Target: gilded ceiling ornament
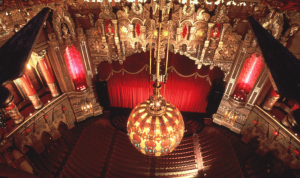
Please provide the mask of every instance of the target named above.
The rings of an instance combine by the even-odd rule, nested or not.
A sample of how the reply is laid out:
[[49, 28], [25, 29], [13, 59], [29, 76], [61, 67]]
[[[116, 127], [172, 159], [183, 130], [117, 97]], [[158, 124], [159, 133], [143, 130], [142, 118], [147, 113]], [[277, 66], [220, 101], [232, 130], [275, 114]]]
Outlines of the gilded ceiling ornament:
[[88, 15], [90, 22], [91, 26], [93, 27], [95, 25], [94, 18], [94, 14], [93, 13], [89, 13]]
[[134, 13], [134, 14], [139, 15], [141, 15], [143, 11], [143, 7], [141, 3], [138, 3], [136, 6], [136, 3], [132, 3], [132, 4], [131, 8]]
[[53, 13], [52, 20], [53, 27], [60, 42], [62, 42], [63, 35], [65, 35], [65, 31], [62, 35], [62, 26], [63, 23], [67, 25], [69, 32], [70, 33], [73, 40], [77, 39], [76, 38], [76, 34], [74, 29], [75, 27], [74, 22], [69, 12], [68, 12], [63, 8], [62, 8], [60, 4], [56, 4], [56, 9]]
[[98, 40], [94, 40], [93, 42], [92, 40], [91, 47], [92, 48], [94, 52], [101, 53], [99, 52], [105, 48]]
[[206, 11], [205, 13], [205, 9], [200, 8], [197, 10], [197, 14], [196, 19], [200, 21], [206, 21], [207, 22], [209, 20], [210, 16]]
[[232, 58], [235, 52], [233, 47], [230, 45], [226, 45], [228, 46], [223, 47], [223, 49], [219, 51], [220, 57], [224, 60], [233, 60]]
[[127, 6], [123, 6], [122, 9], [124, 10], [119, 10], [117, 13], [117, 15], [118, 19], [125, 18], [129, 17], [128, 16], [129, 11], [129, 7]]
[[234, 19], [233, 30], [236, 30], [237, 27], [241, 19], [242, 18], [236, 18]]
[[168, 3], [163, 7], [162, 12], [163, 16], [167, 14], [169, 14], [171, 6], [171, 3]]
[[113, 9], [112, 8], [111, 3], [101, 3], [100, 10], [101, 8], [101, 13], [99, 15], [99, 19], [116, 19], [116, 15], [113, 13]]
[[67, 40], [69, 39], [71, 35], [70, 35], [68, 31], [69, 31], [66, 24], [64, 22], [62, 25], [63, 38]]
[[0, 18], [0, 32], [6, 32], [6, 24], [7, 24], [4, 18]]
[[216, 15], [213, 16], [210, 20], [211, 22], [220, 23], [225, 23], [230, 21], [229, 17], [227, 16], [228, 10], [225, 5], [222, 5], [221, 8], [217, 8], [216, 11]]
[[192, 15], [195, 11], [195, 5], [193, 4], [191, 4], [188, 6], [185, 4], [183, 8], [183, 14], [188, 17]]
[[279, 39], [281, 35], [282, 29], [283, 31], [284, 20], [283, 13], [277, 13], [275, 9], [272, 9], [269, 14], [268, 14], [266, 18], [261, 19], [261, 25], [267, 30], [275, 37], [273, 38]]

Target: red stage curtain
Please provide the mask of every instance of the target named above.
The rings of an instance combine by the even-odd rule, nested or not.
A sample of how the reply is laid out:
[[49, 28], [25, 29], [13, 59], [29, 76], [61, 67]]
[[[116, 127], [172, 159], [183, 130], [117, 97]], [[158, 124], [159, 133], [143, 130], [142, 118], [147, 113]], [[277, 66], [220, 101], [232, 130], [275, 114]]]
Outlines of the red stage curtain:
[[108, 89], [110, 100], [110, 104], [114, 107], [133, 108], [133, 107], [149, 98], [149, 81], [148, 83], [149, 76], [149, 72], [145, 70], [144, 70], [138, 74], [132, 74], [126, 73], [122, 74], [122, 72], [118, 73], [113, 73], [113, 74], [108, 81]]
[[[162, 87], [161, 94], [165, 97], [167, 101], [175, 105], [180, 111], [195, 112], [205, 113], [207, 103], [206, 98], [211, 87], [211, 84], [214, 79], [224, 78], [224, 74], [217, 66], [213, 70], [209, 70], [209, 66], [203, 66], [199, 71], [194, 61], [184, 56], [177, 54], [171, 54], [170, 57], [169, 66], [174, 68], [173, 72], [169, 71], [169, 77], [166, 84], [162, 83]], [[149, 83], [149, 68], [146, 67], [149, 55], [146, 53], [138, 53], [126, 58], [123, 65], [121, 65], [117, 62], [112, 62], [112, 64], [108, 64], [107, 62], [103, 62], [98, 66], [99, 78], [101, 80], [107, 80], [108, 84], [108, 89], [111, 106], [116, 107], [133, 108], [138, 104], [149, 98], [153, 91], [152, 84], [154, 82]], [[205, 78], [198, 77], [200, 76]]]
[[180, 111], [204, 113], [207, 105], [206, 97], [211, 87], [211, 86], [207, 80], [206, 81], [207, 77], [203, 78], [197, 77], [195, 80], [195, 76], [189, 77], [183, 77], [179, 76], [176, 72], [172, 71], [174, 72], [169, 72], [169, 79], [165, 86], [164, 96], [167, 101], [175, 105]]

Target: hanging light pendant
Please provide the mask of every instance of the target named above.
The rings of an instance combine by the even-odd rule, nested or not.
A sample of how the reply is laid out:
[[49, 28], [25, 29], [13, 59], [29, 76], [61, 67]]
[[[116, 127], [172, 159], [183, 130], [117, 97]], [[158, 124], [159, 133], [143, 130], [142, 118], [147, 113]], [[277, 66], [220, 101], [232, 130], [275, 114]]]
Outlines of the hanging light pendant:
[[160, 87], [155, 82], [154, 87], [154, 94], [146, 101], [141, 103], [134, 108], [129, 117], [127, 124], [127, 129], [130, 141], [135, 147], [138, 150], [144, 154], [151, 156], [162, 156], [166, 155], [174, 150], [180, 143], [183, 137], [184, 131], [184, 124], [182, 116], [179, 110], [173, 105], [165, 100], [159, 93]]
[[[127, 125], [127, 130], [129, 138], [131, 142], [135, 147], [140, 152], [149, 156], [162, 156], [166, 155], [174, 150], [180, 143], [183, 137], [184, 131], [184, 124], [182, 116], [179, 110], [175, 106], [168, 102], [166, 102], [164, 98], [160, 93], [161, 86], [158, 80], [160, 75], [159, 73], [160, 65], [160, 58], [159, 49], [161, 45], [160, 41], [162, 33], [161, 31], [161, 17], [159, 21], [160, 27], [158, 31], [158, 52], [156, 64], [156, 81], [154, 85], [153, 84], [154, 89], [153, 94], [149, 99], [141, 103], [134, 108], [131, 113], [128, 120]], [[160, 9], [160, 17], [162, 14], [162, 9]], [[162, 2], [160, 6], [162, 8]]]

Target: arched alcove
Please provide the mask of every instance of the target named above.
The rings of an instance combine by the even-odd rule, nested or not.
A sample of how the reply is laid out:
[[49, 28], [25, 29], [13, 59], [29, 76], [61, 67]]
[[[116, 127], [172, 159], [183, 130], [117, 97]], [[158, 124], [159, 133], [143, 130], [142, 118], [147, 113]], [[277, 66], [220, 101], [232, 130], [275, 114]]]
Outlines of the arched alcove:
[[67, 131], [68, 131], [68, 127], [67, 124], [63, 123], [65, 122], [60, 121], [58, 128], [59, 133], [62, 135]]
[[42, 140], [41, 140], [44, 146], [46, 147], [52, 144], [53, 143], [53, 139], [51, 135], [47, 132], [43, 132], [42, 135]]

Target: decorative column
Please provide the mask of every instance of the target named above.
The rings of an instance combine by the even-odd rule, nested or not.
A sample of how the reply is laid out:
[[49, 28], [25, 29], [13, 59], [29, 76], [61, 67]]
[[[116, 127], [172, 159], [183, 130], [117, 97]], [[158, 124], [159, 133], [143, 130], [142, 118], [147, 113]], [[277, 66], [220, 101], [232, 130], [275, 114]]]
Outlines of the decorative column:
[[221, 34], [220, 41], [223, 41], [224, 35], [225, 37], [225, 32], [230, 25], [229, 23], [224, 23], [223, 26]]
[[119, 59], [119, 60], [123, 59], [121, 57], [122, 52], [121, 54], [121, 50], [119, 36], [118, 32], [119, 32], [118, 24], [118, 20], [114, 20], [116, 19], [112, 20], [111, 21], [113, 25], [114, 31], [115, 44], [117, 47]]
[[21, 77], [17, 79], [21, 85], [23, 90], [24, 90], [27, 95], [29, 99], [32, 103], [35, 109], [39, 109], [42, 108], [43, 105], [38, 96], [28, 76], [25, 71], [22, 77]]
[[102, 43], [106, 43], [106, 37], [105, 32], [106, 34], [106, 29], [104, 24], [104, 20], [102, 19], [98, 19], [99, 22], [101, 26], [102, 34]]
[[141, 37], [144, 41], [146, 38], [146, 26], [141, 26]]
[[129, 38], [133, 38], [134, 36], [134, 26], [131, 24], [129, 24], [128, 27], [128, 36]]
[[13, 119], [15, 124], [19, 124], [23, 122], [24, 120], [24, 118], [20, 113], [18, 109], [14, 103], [14, 95], [5, 87], [1, 87], [1, 93], [3, 96], [7, 95], [7, 97], [4, 102], [0, 103], [2, 108], [5, 108], [6, 113]]
[[263, 109], [268, 111], [272, 110], [272, 108], [276, 102], [280, 97], [280, 95], [276, 93], [276, 92], [273, 88], [267, 99], [266, 100], [263, 105]]
[[197, 65], [198, 63], [197, 67], [199, 70], [202, 66], [202, 62], [204, 61], [204, 56], [205, 58], [206, 51], [209, 45], [210, 42], [212, 27], [216, 24], [212, 23], [208, 23], [208, 29], [207, 36], [205, 41], [204, 46], [201, 53], [200, 60], [199, 58], [196, 62]]
[[36, 57], [38, 61], [38, 63], [40, 67], [44, 77], [52, 95], [52, 97], [56, 97], [60, 94], [56, 84], [53, 76], [47, 63], [45, 58], [46, 50], [42, 50], [39, 54], [33, 53], [34, 55], [34, 57]]
[[177, 42], [181, 41], [182, 33], [183, 30], [182, 27], [178, 27], [180, 28], [177, 28], [176, 39]]
[[88, 87], [92, 86], [93, 75], [94, 76], [96, 74], [94, 70], [93, 71], [94, 67], [89, 55], [86, 39], [86, 37], [82, 28], [77, 28], [78, 41], [79, 41], [82, 58], [82, 61], [84, 65], [85, 69], [86, 79]]

